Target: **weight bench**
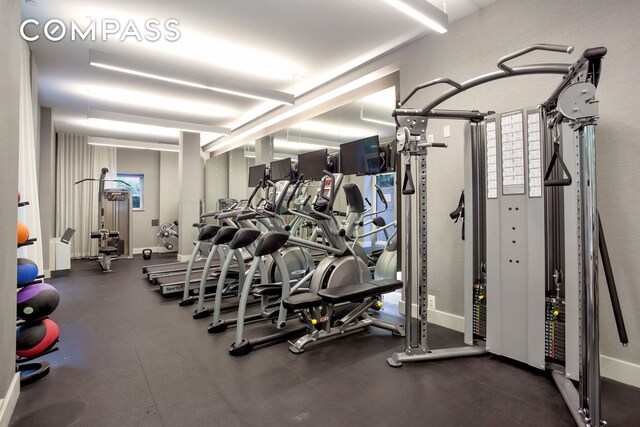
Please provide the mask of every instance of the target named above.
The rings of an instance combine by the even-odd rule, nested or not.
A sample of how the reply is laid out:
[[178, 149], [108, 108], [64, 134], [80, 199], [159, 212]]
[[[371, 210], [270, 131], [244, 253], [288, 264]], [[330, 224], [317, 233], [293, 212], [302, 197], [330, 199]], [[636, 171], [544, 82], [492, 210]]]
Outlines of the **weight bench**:
[[[111, 272], [111, 263], [112, 257], [117, 257], [118, 253], [117, 246], [98, 246], [98, 260], [101, 266], [103, 272]], [[90, 239], [100, 239], [100, 243], [108, 238], [117, 239], [119, 238], [119, 231], [100, 230], [90, 232]]]
[[[309, 333], [290, 344], [289, 350], [297, 354], [303, 352], [306, 346], [320, 341], [333, 339], [365, 330], [370, 326], [374, 326], [391, 331], [396, 335], [404, 336], [404, 328], [400, 325], [373, 318], [367, 314], [367, 310], [373, 306], [381, 307], [382, 303], [379, 296], [402, 288], [403, 282], [396, 280], [384, 280], [380, 281], [370, 281], [320, 290], [317, 294], [309, 293], [296, 294], [283, 299], [283, 306], [288, 310], [298, 310], [307, 326]], [[344, 316], [334, 320], [335, 306], [353, 302], [360, 303]]]

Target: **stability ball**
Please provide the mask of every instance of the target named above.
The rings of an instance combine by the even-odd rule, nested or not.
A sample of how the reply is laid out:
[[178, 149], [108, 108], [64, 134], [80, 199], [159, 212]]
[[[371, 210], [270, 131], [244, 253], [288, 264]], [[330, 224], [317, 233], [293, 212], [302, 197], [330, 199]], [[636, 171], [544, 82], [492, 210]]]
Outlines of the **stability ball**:
[[28, 227], [24, 224], [18, 221], [17, 226], [17, 242], [18, 244], [22, 244], [26, 242], [28, 240], [29, 236], [29, 231]]
[[38, 267], [34, 262], [27, 258], [17, 258], [17, 284], [22, 285], [33, 282], [37, 278], [38, 274]]
[[22, 288], [17, 294], [17, 317], [22, 320], [31, 321], [39, 320], [44, 318], [51, 314], [57, 307], [60, 301], [60, 297], [56, 289], [52, 286], [46, 283], [36, 283]]
[[16, 328], [16, 353], [19, 357], [30, 358], [40, 355], [53, 347], [59, 339], [59, 328], [56, 323], [49, 319], [45, 319], [37, 322], [23, 325]]

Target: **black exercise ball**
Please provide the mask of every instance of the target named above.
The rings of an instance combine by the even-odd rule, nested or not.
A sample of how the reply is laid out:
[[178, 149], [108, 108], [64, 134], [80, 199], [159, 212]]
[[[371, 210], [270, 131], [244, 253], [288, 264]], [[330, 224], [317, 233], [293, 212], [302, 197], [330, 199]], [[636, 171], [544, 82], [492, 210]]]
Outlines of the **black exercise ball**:
[[17, 258], [17, 284], [22, 285], [33, 282], [37, 278], [38, 274], [38, 267], [34, 262], [27, 258]]
[[22, 320], [31, 321], [43, 319], [53, 313], [60, 301], [60, 297], [56, 289], [51, 285], [44, 283], [36, 283], [22, 288], [17, 294], [17, 317]]
[[36, 357], [50, 349], [56, 344], [59, 338], [59, 328], [56, 323], [49, 319], [45, 319], [37, 322], [22, 325], [16, 328], [16, 353], [19, 357], [28, 358]]

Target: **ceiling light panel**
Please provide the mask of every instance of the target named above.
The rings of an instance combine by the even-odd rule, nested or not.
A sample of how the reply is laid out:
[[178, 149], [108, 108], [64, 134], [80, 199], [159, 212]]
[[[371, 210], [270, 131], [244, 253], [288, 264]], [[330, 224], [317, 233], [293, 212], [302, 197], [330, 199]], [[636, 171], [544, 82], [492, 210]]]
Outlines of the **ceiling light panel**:
[[442, 34], [447, 32], [448, 22], [448, 16], [447, 14], [431, 4], [426, 0], [382, 0], [399, 11], [416, 20], [429, 28]]
[[101, 119], [89, 118], [85, 122], [86, 127], [117, 132], [130, 133], [145, 136], [172, 137], [178, 138], [179, 134], [179, 130], [170, 128], [140, 124], [129, 123], [125, 122]]
[[187, 69], [179, 69], [160, 64], [112, 54], [91, 48], [89, 64], [93, 67], [114, 72], [196, 89], [227, 94], [252, 99], [277, 101], [283, 104], [294, 104], [294, 94], [287, 93], [256, 85], [235, 80], [217, 78], [212, 75], [203, 75], [195, 73]]
[[228, 108], [214, 104], [162, 96], [146, 92], [125, 89], [109, 86], [90, 86], [86, 92], [90, 100], [103, 101], [124, 106], [136, 106], [151, 110], [181, 113], [189, 112], [189, 115], [206, 118], [227, 118], [235, 115], [236, 112]]

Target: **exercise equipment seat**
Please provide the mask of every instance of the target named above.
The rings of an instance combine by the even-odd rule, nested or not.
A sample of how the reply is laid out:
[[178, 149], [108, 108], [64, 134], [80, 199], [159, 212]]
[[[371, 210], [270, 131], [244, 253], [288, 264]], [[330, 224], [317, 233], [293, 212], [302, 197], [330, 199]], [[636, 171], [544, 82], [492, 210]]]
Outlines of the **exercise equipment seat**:
[[110, 246], [104, 246], [106, 247], [102, 247], [98, 248], [98, 252], [102, 254], [113, 254], [117, 253], [118, 249], [116, 247]]
[[288, 297], [284, 299], [282, 303], [284, 308], [288, 310], [296, 310], [320, 306], [322, 302], [322, 298], [314, 293], [307, 292], [293, 295]]
[[388, 293], [396, 290], [402, 288], [403, 282], [396, 280], [384, 280], [380, 281], [372, 281], [349, 285], [339, 286], [329, 288], [318, 291], [318, 295], [326, 302], [335, 304], [357, 300], [372, 296]]
[[280, 249], [285, 245], [289, 238], [289, 234], [285, 233], [271, 231], [264, 234], [257, 243], [255, 252], [256, 256], [263, 256], [272, 254]]
[[247, 247], [248, 246], [257, 240], [261, 233], [260, 231], [252, 229], [238, 229], [233, 238], [228, 245], [230, 249], [234, 250]]
[[198, 241], [206, 241], [211, 239], [214, 238], [222, 227], [218, 225], [208, 225], [204, 227], [200, 230], [200, 231], [197, 238]]
[[212, 243], [215, 245], [222, 245], [231, 242], [235, 235], [239, 229], [235, 227], [227, 226], [221, 227], [213, 239]]
[[361, 214], [365, 212], [365, 206], [362, 194], [357, 184], [349, 183], [342, 186], [350, 212], [357, 213]]

